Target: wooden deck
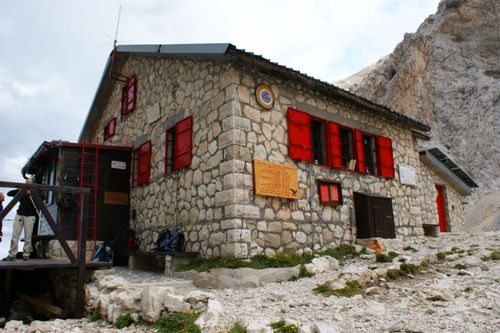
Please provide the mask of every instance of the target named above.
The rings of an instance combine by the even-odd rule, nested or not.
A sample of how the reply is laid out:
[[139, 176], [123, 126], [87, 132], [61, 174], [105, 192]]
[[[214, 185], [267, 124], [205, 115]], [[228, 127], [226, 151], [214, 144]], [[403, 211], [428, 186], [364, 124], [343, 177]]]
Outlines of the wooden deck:
[[[17, 259], [12, 261], [0, 261], [0, 270], [7, 270], [11, 269], [18, 270], [50, 269], [57, 268], [79, 268], [79, 263], [73, 263], [69, 260], [65, 261], [60, 260], [40, 259], [31, 259], [27, 261], [21, 259]], [[85, 264], [85, 269], [91, 269], [108, 268], [112, 266], [111, 263], [103, 262], [89, 262]]]

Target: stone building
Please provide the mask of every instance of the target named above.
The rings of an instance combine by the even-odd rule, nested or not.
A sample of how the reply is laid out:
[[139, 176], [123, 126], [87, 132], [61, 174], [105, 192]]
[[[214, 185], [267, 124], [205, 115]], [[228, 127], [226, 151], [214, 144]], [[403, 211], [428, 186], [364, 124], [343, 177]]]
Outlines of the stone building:
[[[141, 249], [151, 249], [159, 230], [182, 228], [187, 240], [187, 250], [200, 252], [205, 256], [216, 256], [226, 253], [242, 258], [264, 253], [271, 255], [286, 248], [300, 252], [320, 250], [359, 238], [376, 237], [395, 237], [407, 239], [423, 233], [422, 224], [438, 224], [440, 214], [442, 231], [459, 231], [463, 222], [462, 198], [476, 185], [459, 167], [459, 173], [429, 151], [418, 153], [416, 140], [426, 140], [427, 125], [334, 86], [240, 49], [230, 44], [198, 44], [194, 45], [150, 45], [120, 46], [111, 54], [80, 136], [79, 141], [134, 147], [130, 198], [131, 226], [136, 230]], [[441, 206], [435, 201], [439, 191]]]

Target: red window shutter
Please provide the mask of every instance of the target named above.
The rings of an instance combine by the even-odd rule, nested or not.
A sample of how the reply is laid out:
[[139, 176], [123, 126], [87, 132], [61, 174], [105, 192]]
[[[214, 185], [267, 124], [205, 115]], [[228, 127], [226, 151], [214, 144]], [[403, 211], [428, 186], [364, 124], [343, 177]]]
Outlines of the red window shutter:
[[140, 146], [138, 149], [138, 170], [137, 185], [141, 185], [149, 182], [150, 176], [151, 154], [151, 142], [149, 141]]
[[174, 164], [174, 169], [177, 169], [189, 166], [191, 164], [192, 156], [192, 133], [193, 121], [192, 117], [188, 117], [178, 122], [175, 127], [175, 131]]
[[362, 173], [366, 173], [366, 166], [364, 153], [363, 136], [362, 132], [358, 130], [354, 130], [355, 141], [356, 149], [356, 154], [357, 164], [356, 169], [357, 171]]
[[289, 155], [293, 159], [310, 162], [312, 162], [312, 156], [311, 119], [310, 115], [306, 113], [290, 108], [288, 108], [287, 116], [288, 122]]
[[379, 175], [383, 177], [394, 178], [394, 164], [393, 155], [392, 142], [389, 138], [381, 136], [377, 136], [377, 151], [378, 159]]
[[328, 141], [330, 156], [330, 166], [334, 168], [342, 168], [342, 157], [340, 139], [339, 124], [332, 122], [328, 122], [328, 129], [327, 133]]
[[122, 91], [122, 116], [130, 113], [135, 109], [136, 101], [136, 93], [137, 77], [134, 75], [128, 78], [125, 86]]
[[320, 202], [322, 203], [326, 203], [330, 202], [329, 191], [329, 185], [324, 184], [320, 184]]

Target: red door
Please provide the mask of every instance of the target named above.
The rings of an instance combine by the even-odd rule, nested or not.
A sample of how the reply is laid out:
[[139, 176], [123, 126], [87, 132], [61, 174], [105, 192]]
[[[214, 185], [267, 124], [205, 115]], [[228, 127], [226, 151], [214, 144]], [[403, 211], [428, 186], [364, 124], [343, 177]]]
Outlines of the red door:
[[439, 222], [439, 228], [440, 232], [447, 232], [446, 219], [445, 215], [444, 204], [443, 187], [439, 185], [435, 185], [437, 192], [436, 202], [437, 206]]

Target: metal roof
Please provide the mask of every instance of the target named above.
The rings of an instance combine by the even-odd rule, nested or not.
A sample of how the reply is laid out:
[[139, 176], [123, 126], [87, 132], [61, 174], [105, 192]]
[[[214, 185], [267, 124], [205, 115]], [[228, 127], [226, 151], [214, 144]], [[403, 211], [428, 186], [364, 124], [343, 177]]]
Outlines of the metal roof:
[[420, 152], [420, 155], [423, 161], [427, 163], [429, 166], [452, 182], [464, 194], [470, 194], [472, 188], [476, 188], [480, 186], [461, 168], [442, 151], [438, 148], [434, 147]]
[[116, 47], [115, 54], [112, 62], [113, 51], [109, 57], [91, 106], [79, 137], [79, 141], [83, 141], [87, 133], [95, 122], [112, 90], [113, 82], [110, 77], [111, 63], [113, 63], [113, 70], [117, 71], [124, 63], [127, 56], [139, 55], [146, 56], [160, 56], [220, 58], [239, 63], [248, 64], [262, 70], [267, 74], [300, 81], [330, 97], [353, 104], [372, 114], [396, 121], [399, 125], [422, 131], [430, 131], [429, 126], [411, 117], [398, 113], [387, 107], [373, 102], [364, 97], [340, 88], [328, 82], [320, 80], [289, 67], [284, 66], [263, 57], [236, 47], [229, 43], [216, 43], [212, 44], [165, 44], [143, 45], [120, 45]]

